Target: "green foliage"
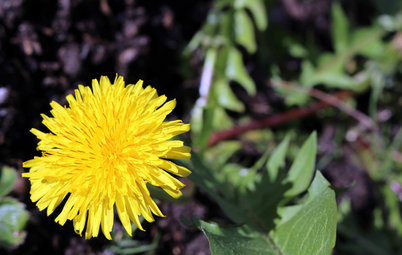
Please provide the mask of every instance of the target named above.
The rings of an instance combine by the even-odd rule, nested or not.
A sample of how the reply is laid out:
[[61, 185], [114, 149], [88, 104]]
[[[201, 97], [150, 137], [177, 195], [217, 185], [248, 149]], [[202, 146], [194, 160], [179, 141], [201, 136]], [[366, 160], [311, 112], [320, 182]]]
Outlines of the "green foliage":
[[285, 195], [290, 197], [295, 196], [305, 191], [310, 184], [313, 173], [313, 171], [308, 171], [305, 169], [314, 169], [316, 153], [317, 149], [316, 143], [317, 143], [316, 139], [316, 135], [314, 132], [310, 137], [304, 144], [300, 150], [286, 177], [286, 182], [291, 183], [292, 187], [288, 189]]
[[346, 16], [341, 7], [339, 3], [335, 3], [332, 8], [332, 11], [331, 15], [333, 20], [331, 29], [334, 42], [335, 51], [340, 52], [346, 50], [349, 43], [348, 41], [349, 37], [348, 36], [350, 31], [349, 30], [349, 23]]
[[[336, 209], [335, 194], [321, 174], [317, 173], [313, 183], [311, 180], [315, 170], [314, 166], [316, 151], [316, 135], [314, 132], [302, 146], [288, 171], [284, 171], [286, 155], [288, 149], [289, 139], [285, 138], [267, 160], [267, 153], [249, 169], [240, 165], [226, 162], [230, 154], [235, 152], [240, 148], [233, 142], [213, 149], [212, 157], [208, 157], [208, 151], [205, 159], [211, 163], [203, 162], [197, 155], [193, 155], [192, 162], [194, 171], [190, 178], [213, 197], [231, 220], [237, 224], [242, 224], [242, 227], [222, 227], [215, 224], [198, 221], [198, 226], [205, 232], [210, 242], [212, 254], [330, 254], [331, 250], [335, 243], [336, 221]], [[297, 197], [306, 191], [308, 195]], [[261, 172], [257, 171], [265, 165]], [[212, 162], [221, 162], [213, 165]]]
[[[246, 1], [242, 0], [229, 1], [225, 0], [217, 0], [214, 7], [210, 12], [203, 27], [192, 39], [187, 48], [186, 53], [200, 49], [205, 56], [200, 88], [200, 99], [194, 107], [193, 112], [198, 113], [192, 116], [192, 121], [195, 122], [194, 117], [198, 123], [204, 123], [197, 128], [192, 129], [192, 135], [196, 140], [195, 145], [202, 150], [206, 147], [206, 137], [214, 130], [222, 128], [220, 124], [216, 129], [212, 123], [217, 122], [222, 123], [222, 118], [227, 119], [225, 109], [237, 112], [244, 112], [245, 108], [243, 104], [236, 96], [231, 87], [231, 83], [235, 82], [244, 88], [248, 94], [252, 96], [256, 94], [256, 84], [249, 74], [243, 59], [243, 56], [239, 48], [243, 48], [250, 54], [255, 54], [257, 51], [256, 31], [264, 31], [267, 27], [268, 23], [264, 1], [262, 0], [250, 0]], [[211, 110], [203, 110], [208, 109], [214, 108]]]
[[12, 246], [20, 244], [25, 236], [25, 232], [23, 231], [28, 220], [28, 214], [24, 207], [24, 205], [16, 200], [11, 198], [4, 198], [0, 200], [0, 246]]
[[246, 226], [240, 227], [220, 227], [218, 224], [198, 221], [198, 225], [208, 238], [210, 244], [211, 254], [226, 254], [231, 255], [238, 254], [273, 255], [278, 254], [270, 242], [266, 235], [255, 231]]
[[[295, 84], [308, 88], [321, 85], [331, 89], [346, 89], [358, 92], [366, 91], [372, 86], [371, 114], [374, 114], [375, 108], [382, 85], [387, 78], [394, 73], [400, 61], [397, 53], [392, 45], [392, 41], [384, 39], [387, 31], [397, 31], [400, 23], [397, 18], [399, 14], [394, 16], [383, 15], [378, 19], [378, 23], [371, 26], [361, 27], [354, 27], [338, 1], [334, 1], [331, 10], [331, 35], [334, 52], [320, 51], [316, 41], [313, 39], [308, 40], [307, 43], [300, 42], [300, 38], [288, 36], [284, 39], [289, 54], [302, 60], [300, 75], [294, 81]], [[286, 98], [286, 102], [290, 105], [302, 105], [307, 103], [309, 99], [308, 94], [295, 93], [287, 88], [279, 85], [281, 83], [275, 83], [277, 86], [277, 91]], [[359, 65], [356, 64], [359, 57], [363, 57], [367, 64]], [[373, 72], [373, 66], [378, 70]]]
[[244, 87], [244, 88], [250, 95], [254, 95], [256, 92], [256, 90], [254, 82], [247, 73], [247, 72], [243, 64], [242, 56], [240, 52], [236, 48], [232, 47], [228, 50], [227, 58], [227, 62], [225, 70], [225, 73], [228, 78], [237, 82]]
[[[151, 244], [142, 244], [141, 242], [131, 239], [126, 233], [125, 236], [120, 240], [116, 240], [112, 245], [108, 246], [105, 250], [112, 252], [114, 254], [121, 255], [136, 254], [140, 254], [154, 251], [158, 246], [159, 241], [160, 239], [160, 235], [158, 234], [154, 239]], [[133, 224], [133, 227], [135, 227], [135, 224]]]
[[398, 192], [398, 188], [402, 180], [402, 165], [397, 163], [393, 158], [392, 153], [402, 149], [402, 130], [400, 129], [394, 137], [393, 141], [388, 141], [384, 144], [380, 141], [378, 136], [368, 136], [374, 149], [376, 148], [374, 155], [371, 153], [367, 154], [367, 151], [361, 151], [359, 156], [364, 161], [367, 166], [367, 171], [374, 183], [379, 201], [373, 212], [372, 220], [363, 227], [359, 224], [358, 216], [354, 215], [349, 200], [342, 201], [339, 207], [340, 218], [338, 230], [341, 241], [337, 244], [337, 248], [343, 253], [340, 254], [353, 255], [363, 253], [371, 255], [384, 254], [402, 254], [402, 246], [400, 241], [402, 236], [401, 197], [401, 191]]
[[4, 167], [1, 169], [0, 176], [0, 197], [2, 197], [8, 194], [12, 189], [14, 185], [14, 183], [17, 177], [16, 171], [13, 169], [8, 167]]
[[239, 9], [241, 10], [236, 11], [234, 15], [234, 24], [235, 36], [236, 42], [240, 45], [242, 45], [247, 51], [254, 54], [257, 48], [254, 36], [254, 27], [252, 21], [245, 10], [243, 9]]
[[[342, 241], [337, 244], [337, 249], [343, 254], [348, 255], [365, 253], [363, 254], [375, 255], [402, 254], [399, 252], [397, 253], [393, 251], [393, 241], [394, 237], [392, 233], [384, 229], [381, 222], [379, 226], [374, 228], [369, 228], [365, 230], [360, 228], [358, 223], [358, 219], [352, 214], [350, 200], [343, 200], [339, 207], [340, 221], [338, 229], [339, 235], [343, 236], [347, 241]], [[377, 214], [376, 217], [378, 219], [383, 216]]]
[[15, 246], [21, 244], [26, 234], [24, 230], [26, 224], [28, 220], [28, 213], [25, 209], [25, 205], [18, 201], [10, 197], [5, 197], [12, 189], [14, 185], [17, 175], [15, 170], [6, 166], [1, 169], [0, 182], [0, 246]]
[[329, 186], [329, 184], [318, 171], [316, 176], [308, 190], [306, 201], [295, 206], [285, 207], [281, 214], [281, 221], [272, 233], [274, 240], [281, 251], [285, 254], [332, 254], [332, 249], [335, 245], [337, 214], [337, 209], [335, 199], [335, 192]]
[[209, 223], [201, 221], [197, 221], [198, 225], [206, 235], [209, 241], [212, 254], [262, 254], [266, 255], [273, 254], [330, 254], [335, 244], [336, 224], [337, 213], [336, 210], [335, 193], [329, 187], [328, 183], [319, 172], [308, 191], [308, 195], [305, 202], [296, 206], [285, 207], [281, 211], [282, 218], [279, 224], [267, 234], [256, 230], [246, 225], [239, 227], [222, 227], [214, 223]]

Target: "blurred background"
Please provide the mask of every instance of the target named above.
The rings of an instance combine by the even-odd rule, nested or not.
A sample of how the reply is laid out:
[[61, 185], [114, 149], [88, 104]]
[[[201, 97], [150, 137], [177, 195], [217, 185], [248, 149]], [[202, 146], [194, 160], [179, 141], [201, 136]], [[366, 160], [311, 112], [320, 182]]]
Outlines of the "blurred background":
[[[38, 140], [28, 131], [32, 128], [45, 130], [41, 122], [40, 113], [49, 114], [51, 100], [66, 105], [65, 97], [80, 84], [90, 85], [92, 80], [106, 74], [112, 81], [117, 74], [124, 76], [126, 83], [134, 83], [140, 78], [170, 99], [177, 98], [178, 106], [169, 119], [181, 119], [192, 124], [192, 133], [183, 137], [196, 153], [205, 151], [205, 161], [215, 164], [217, 155], [227, 155], [225, 162], [233, 168], [222, 168], [222, 176], [253, 165], [268, 148], [273, 148], [287, 135], [300, 144], [312, 131], [317, 130], [319, 147], [316, 166], [334, 186], [343, 190], [337, 197], [339, 205], [338, 234], [334, 254], [402, 254], [402, 220], [401, 216], [402, 182], [402, 85], [402, 2], [398, 0], [194, 0], [147, 0], [0, 0], [0, 166], [2, 170], [0, 188], [0, 254], [163, 254], [210, 254], [208, 241], [200, 230], [183, 223], [182, 216], [189, 219], [195, 216], [204, 220], [229, 221], [212, 197], [190, 180], [185, 180], [187, 185], [182, 199], [175, 201], [160, 200], [161, 211], [167, 216], [151, 224], [143, 222], [146, 232], [136, 231], [133, 240], [127, 236], [117, 220], [115, 225], [113, 242], [102, 237], [86, 241], [74, 233], [71, 221], [63, 227], [54, 222], [57, 212], [48, 217], [29, 200], [29, 183], [20, 177], [23, 162], [39, 154], [35, 149]], [[236, 141], [236, 146], [227, 146], [226, 140]]]

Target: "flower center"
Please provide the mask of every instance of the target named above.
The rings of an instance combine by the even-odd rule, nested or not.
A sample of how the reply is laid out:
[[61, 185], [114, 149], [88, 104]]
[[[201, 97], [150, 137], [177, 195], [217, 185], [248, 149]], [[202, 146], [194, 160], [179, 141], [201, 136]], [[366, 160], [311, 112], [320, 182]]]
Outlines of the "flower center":
[[107, 156], [109, 157], [107, 158], [109, 162], [117, 161], [120, 157], [120, 155], [116, 153], [111, 153]]

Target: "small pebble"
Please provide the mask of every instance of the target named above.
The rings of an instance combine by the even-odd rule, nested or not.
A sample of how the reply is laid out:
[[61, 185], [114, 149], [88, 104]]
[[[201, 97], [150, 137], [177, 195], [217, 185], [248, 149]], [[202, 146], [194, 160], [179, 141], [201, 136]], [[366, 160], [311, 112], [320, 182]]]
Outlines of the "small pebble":
[[6, 103], [5, 102], [6, 100], [9, 94], [9, 93], [8, 89], [4, 87], [0, 87], [0, 104]]

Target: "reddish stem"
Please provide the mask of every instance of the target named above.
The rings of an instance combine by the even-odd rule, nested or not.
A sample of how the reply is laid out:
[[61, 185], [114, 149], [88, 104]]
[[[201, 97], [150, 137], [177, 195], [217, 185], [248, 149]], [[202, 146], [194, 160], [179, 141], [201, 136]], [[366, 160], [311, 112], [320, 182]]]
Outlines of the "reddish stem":
[[[302, 118], [312, 114], [318, 111], [333, 106], [329, 103], [324, 101], [319, 101], [321, 102], [316, 102], [304, 107], [300, 108], [293, 109], [283, 113], [275, 114], [264, 119], [260, 120], [253, 120], [248, 123], [244, 125], [239, 125], [229, 129], [216, 132], [211, 135], [208, 142], [208, 146], [211, 146], [221, 141], [235, 138], [240, 135], [246, 132], [253, 130], [271, 127], [279, 125], [290, 121], [296, 119]], [[346, 99], [352, 95], [352, 91], [342, 91], [332, 95], [340, 100]]]

